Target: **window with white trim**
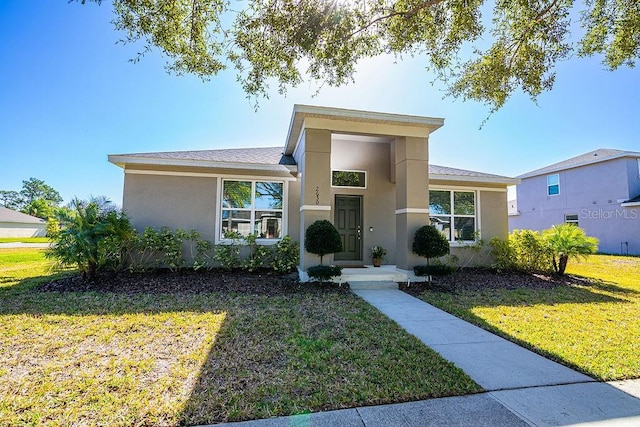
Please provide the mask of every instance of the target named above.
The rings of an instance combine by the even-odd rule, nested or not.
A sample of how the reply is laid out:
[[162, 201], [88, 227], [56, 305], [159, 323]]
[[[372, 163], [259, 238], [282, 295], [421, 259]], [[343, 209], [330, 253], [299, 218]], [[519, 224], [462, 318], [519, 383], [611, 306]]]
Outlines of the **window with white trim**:
[[436, 226], [437, 229], [442, 232], [449, 241], [475, 241], [476, 233], [476, 195], [474, 191], [436, 190], [429, 190], [429, 207], [431, 224]]
[[278, 239], [282, 237], [283, 195], [284, 182], [243, 180], [222, 180], [220, 238], [224, 239], [231, 233], [236, 233], [242, 236], [247, 236], [255, 233], [260, 239]]
[[567, 224], [572, 224], [578, 226], [579, 226], [579, 215], [577, 214], [565, 214], [564, 216], [566, 225]]
[[559, 177], [558, 173], [553, 175], [548, 175], [547, 178], [547, 192], [548, 196], [557, 195], [560, 193]]

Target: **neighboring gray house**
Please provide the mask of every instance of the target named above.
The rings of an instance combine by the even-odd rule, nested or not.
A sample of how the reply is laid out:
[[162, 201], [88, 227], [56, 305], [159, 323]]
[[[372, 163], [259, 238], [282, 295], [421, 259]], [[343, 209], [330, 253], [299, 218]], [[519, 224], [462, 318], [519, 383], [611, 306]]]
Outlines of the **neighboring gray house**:
[[588, 235], [596, 237], [600, 240], [599, 251], [605, 253], [640, 254], [640, 152], [634, 152], [611, 149], [599, 149], [519, 176], [521, 183], [516, 187], [517, 199], [509, 202], [509, 231], [516, 229], [542, 230], [561, 223], [574, 223], [584, 229]]
[[42, 219], [9, 209], [4, 207], [0, 207], [0, 237], [42, 237], [46, 235], [46, 221]]

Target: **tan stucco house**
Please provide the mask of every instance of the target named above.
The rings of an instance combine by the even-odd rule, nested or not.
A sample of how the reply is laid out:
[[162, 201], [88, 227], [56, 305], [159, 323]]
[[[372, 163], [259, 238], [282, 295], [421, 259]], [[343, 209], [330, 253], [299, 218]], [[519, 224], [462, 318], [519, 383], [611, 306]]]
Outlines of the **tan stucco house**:
[[431, 221], [448, 237], [453, 248], [479, 234], [484, 240], [495, 236], [506, 238], [508, 234], [507, 205], [507, 186], [517, 184], [518, 180], [502, 176], [431, 165], [428, 158], [430, 134], [443, 125], [444, 119], [303, 105], [295, 105], [284, 147], [189, 151], [110, 155], [109, 161], [123, 168], [125, 172], [123, 206], [135, 228], [168, 226], [174, 228], [197, 229], [204, 238], [218, 244], [225, 243], [225, 231], [235, 231], [245, 235], [256, 232], [264, 244], [274, 243], [286, 234], [300, 242], [300, 271], [303, 278], [308, 267], [319, 264], [319, 257], [304, 251], [304, 230], [317, 219], [328, 219], [335, 224], [344, 240], [345, 251], [334, 255], [328, 262], [352, 266], [370, 264], [370, 247], [380, 244], [388, 249], [387, 264], [400, 272], [410, 272], [414, 266], [425, 262], [411, 252], [412, 239], [417, 228]]

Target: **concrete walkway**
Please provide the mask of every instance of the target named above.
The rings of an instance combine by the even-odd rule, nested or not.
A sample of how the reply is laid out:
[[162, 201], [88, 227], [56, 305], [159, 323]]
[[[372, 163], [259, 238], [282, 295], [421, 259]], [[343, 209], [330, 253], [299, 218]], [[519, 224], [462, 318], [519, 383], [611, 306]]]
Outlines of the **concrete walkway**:
[[4, 243], [0, 243], [0, 249], [5, 248], [47, 248], [51, 246], [51, 244], [49, 243], [34, 243], [14, 242], [8, 242]]
[[591, 378], [540, 356], [455, 317], [399, 290], [385, 289], [359, 289], [353, 291], [416, 337], [462, 369], [488, 392], [474, 395], [444, 398], [397, 404], [366, 407], [228, 424], [245, 427], [326, 426], [558, 426], [574, 425], [640, 426], [640, 396], [631, 395], [640, 391], [639, 381], [618, 382], [609, 384], [597, 382]]

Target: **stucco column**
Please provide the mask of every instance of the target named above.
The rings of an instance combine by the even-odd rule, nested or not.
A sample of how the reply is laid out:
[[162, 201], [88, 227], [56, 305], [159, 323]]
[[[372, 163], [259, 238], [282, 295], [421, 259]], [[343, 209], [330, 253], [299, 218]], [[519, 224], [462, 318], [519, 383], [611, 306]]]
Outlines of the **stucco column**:
[[418, 228], [428, 223], [429, 213], [428, 187], [429, 183], [428, 168], [428, 138], [406, 137], [396, 139], [395, 147], [396, 208], [395, 212], [396, 220], [396, 266], [401, 269], [412, 269], [416, 264], [424, 263], [422, 259], [412, 253], [412, 245], [415, 232]]
[[[320, 263], [320, 258], [313, 254], [306, 252], [304, 248], [304, 238], [307, 227], [316, 220], [325, 219], [331, 221], [331, 136], [330, 130], [312, 129], [305, 129], [303, 134], [304, 142], [301, 146], [305, 148], [301, 158], [302, 168], [300, 222], [300, 268], [304, 270]], [[334, 260], [330, 254], [324, 257], [324, 264], [330, 264]]]

